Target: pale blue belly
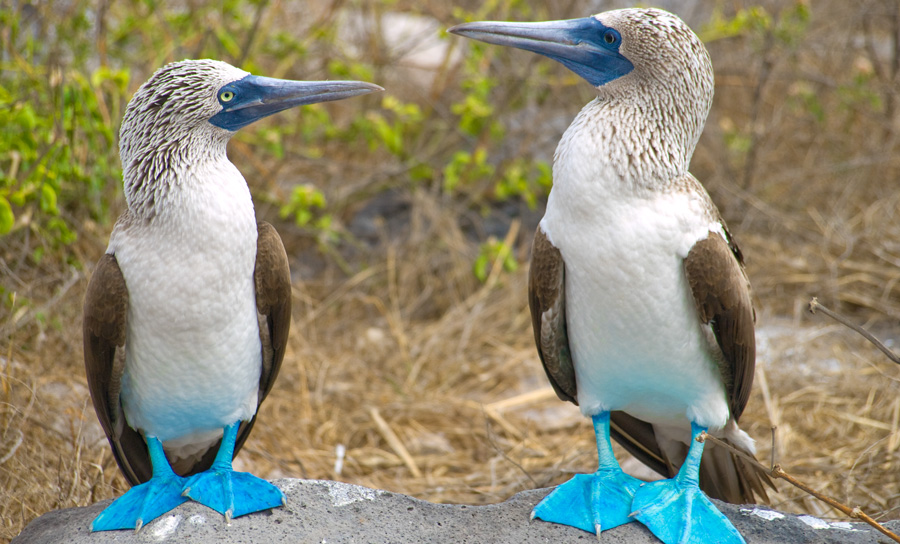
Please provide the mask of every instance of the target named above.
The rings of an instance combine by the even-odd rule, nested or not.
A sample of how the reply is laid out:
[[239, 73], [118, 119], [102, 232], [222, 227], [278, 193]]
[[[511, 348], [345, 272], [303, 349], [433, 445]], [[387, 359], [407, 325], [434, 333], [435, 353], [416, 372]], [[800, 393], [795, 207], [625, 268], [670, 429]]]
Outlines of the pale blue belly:
[[707, 226], [699, 221], [697, 227], [683, 228], [690, 217], [669, 212], [674, 206], [667, 200], [657, 205], [627, 202], [616, 206], [606, 201], [605, 215], [579, 225], [559, 224], [563, 214], [549, 212], [542, 224], [559, 248], [566, 264], [566, 307], [568, 334], [576, 375], [579, 405], [586, 415], [593, 415], [602, 410], [623, 410], [646, 421], [681, 425], [690, 420], [715, 429], [724, 425], [728, 417], [728, 407], [722, 379], [711, 348], [708, 327], [700, 325], [695, 304], [683, 271], [683, 257], [696, 240], [707, 235]]
[[122, 402], [128, 424], [164, 441], [197, 433], [208, 434], [236, 421], [249, 419], [255, 413], [262, 356], [257, 317], [253, 276], [255, 261], [255, 223], [248, 222], [240, 232], [245, 233], [233, 243], [222, 242], [230, 251], [210, 243], [191, 248], [169, 247], [147, 235], [117, 252], [129, 291], [128, 329], [126, 343], [126, 366], [123, 378]]
[[639, 274], [622, 270], [615, 282], [604, 273], [589, 277], [569, 273], [567, 280], [567, 309], [569, 338], [575, 365], [579, 403], [585, 413], [591, 415], [601, 410], [623, 410], [649, 422], [678, 424], [693, 418], [703, 419], [700, 424], [709, 427], [721, 427], [727, 418], [727, 406], [720, 376], [696, 317], [696, 310], [688, 299], [685, 285], [671, 274], [655, 278], [672, 280], [667, 290], [663, 281], [643, 283]]

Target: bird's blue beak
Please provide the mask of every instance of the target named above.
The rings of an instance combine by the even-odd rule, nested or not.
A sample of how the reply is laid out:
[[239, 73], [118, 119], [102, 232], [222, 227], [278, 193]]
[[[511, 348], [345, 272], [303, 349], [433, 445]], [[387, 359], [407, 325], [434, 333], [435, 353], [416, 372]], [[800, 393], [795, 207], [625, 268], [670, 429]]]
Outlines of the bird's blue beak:
[[618, 31], [604, 25], [594, 17], [533, 23], [489, 22], [477, 22], [462, 24], [449, 28], [449, 32], [488, 43], [519, 48], [542, 54], [561, 63], [596, 87], [618, 78], [632, 71], [635, 66], [618, 51], [623, 39]]
[[225, 130], [236, 131], [260, 119], [296, 106], [343, 99], [376, 91], [384, 91], [382, 87], [370, 83], [354, 81], [294, 81], [249, 75], [239, 80], [225, 85], [218, 90], [217, 96], [222, 110], [209, 119], [210, 123]]

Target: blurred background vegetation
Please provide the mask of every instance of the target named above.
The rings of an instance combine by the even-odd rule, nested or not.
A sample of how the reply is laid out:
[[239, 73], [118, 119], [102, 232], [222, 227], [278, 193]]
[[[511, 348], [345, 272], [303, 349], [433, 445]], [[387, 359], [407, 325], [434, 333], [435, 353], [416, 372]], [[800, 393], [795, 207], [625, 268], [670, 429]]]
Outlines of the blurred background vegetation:
[[[275, 393], [242, 458], [260, 475], [338, 478], [440, 501], [493, 502], [516, 491], [565, 479], [567, 470], [594, 470], [590, 433], [572, 409], [545, 395], [496, 406], [496, 401], [548, 390], [531, 343], [524, 289], [531, 236], [551, 185], [550, 169], [556, 142], [579, 109], [594, 96], [591, 87], [551, 60], [446, 35], [445, 28], [466, 20], [542, 20], [578, 17], [625, 5], [617, 1], [462, 0], [455, 2], [393, 0], [225, 1], [82, 0], [36, 2], [0, 1], [0, 540], [12, 537], [32, 518], [52, 508], [85, 504], [120, 493], [124, 486], [95, 423], [81, 370], [80, 305], [87, 279], [124, 204], [117, 148], [118, 125], [130, 95], [160, 65], [185, 58], [217, 58], [263, 76], [297, 79], [359, 79], [381, 84], [386, 93], [286, 112], [242, 130], [231, 142], [228, 155], [248, 179], [259, 217], [276, 224], [291, 257], [295, 299], [292, 343]], [[742, 244], [761, 317], [801, 330], [806, 299], [812, 294], [894, 339], [900, 317], [900, 4], [895, 0], [669, 0], [655, 3], [681, 15], [707, 43], [716, 72], [716, 100], [692, 164]], [[762, 442], [775, 422], [783, 428], [780, 450], [805, 477], [889, 517], [900, 501], [900, 486], [882, 475], [898, 454], [898, 398], [892, 369], [867, 365], [862, 372], [839, 364], [814, 373], [837, 377], [833, 383], [796, 383], [797, 371], [778, 365], [796, 355], [778, 353], [762, 361], [779, 378], [754, 398], [759, 416], [748, 415]], [[867, 349], [847, 339], [823, 348], [820, 358], [862, 364]], [[412, 453], [413, 467], [379, 435], [372, 410], [381, 411]], [[869, 421], [808, 419], [824, 403]], [[779, 507], [824, 514], [805, 499], [790, 493], [776, 496]], [[333, 473], [336, 444], [348, 446], [345, 473]]]

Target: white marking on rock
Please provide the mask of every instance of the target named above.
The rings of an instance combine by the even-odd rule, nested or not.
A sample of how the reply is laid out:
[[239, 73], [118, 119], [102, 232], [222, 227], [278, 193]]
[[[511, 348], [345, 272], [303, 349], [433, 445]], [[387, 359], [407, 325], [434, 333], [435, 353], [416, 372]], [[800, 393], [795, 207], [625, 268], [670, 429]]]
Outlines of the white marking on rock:
[[182, 519], [182, 515], [172, 515], [159, 519], [153, 526], [152, 533], [152, 537], [159, 541], [167, 540], [176, 530]]
[[277, 487], [286, 495], [290, 494], [299, 486], [300, 486], [303, 480], [292, 478], [283, 478], [271, 482]]
[[806, 515], [801, 515], [797, 518], [810, 527], [814, 529], [827, 529], [831, 528], [828, 522], [812, 516]]
[[332, 500], [333, 505], [339, 507], [344, 506], [361, 501], [374, 501], [378, 496], [382, 495], [385, 491], [366, 488], [341, 482], [325, 481], [318, 482], [327, 487]]
[[200, 514], [193, 514], [188, 518], [188, 522], [194, 526], [203, 526], [206, 522], [206, 517]]
[[745, 515], [751, 515], [759, 517], [768, 521], [771, 521], [779, 519], [782, 519], [786, 516], [776, 511], [767, 509], [759, 508], [755, 508], [751, 509], [740, 509], [741, 513]]

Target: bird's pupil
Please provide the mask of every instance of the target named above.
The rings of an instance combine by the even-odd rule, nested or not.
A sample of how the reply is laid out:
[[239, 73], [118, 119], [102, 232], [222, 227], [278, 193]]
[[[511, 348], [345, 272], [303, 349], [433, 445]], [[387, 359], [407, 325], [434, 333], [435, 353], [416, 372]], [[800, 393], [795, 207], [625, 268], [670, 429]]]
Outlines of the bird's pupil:
[[221, 97], [223, 101], [230, 101], [233, 97], [234, 96], [232, 92], [228, 91], [222, 93]]
[[611, 44], [615, 42], [615, 35], [610, 31], [609, 31], [605, 34], [604, 39], [607, 44]]

